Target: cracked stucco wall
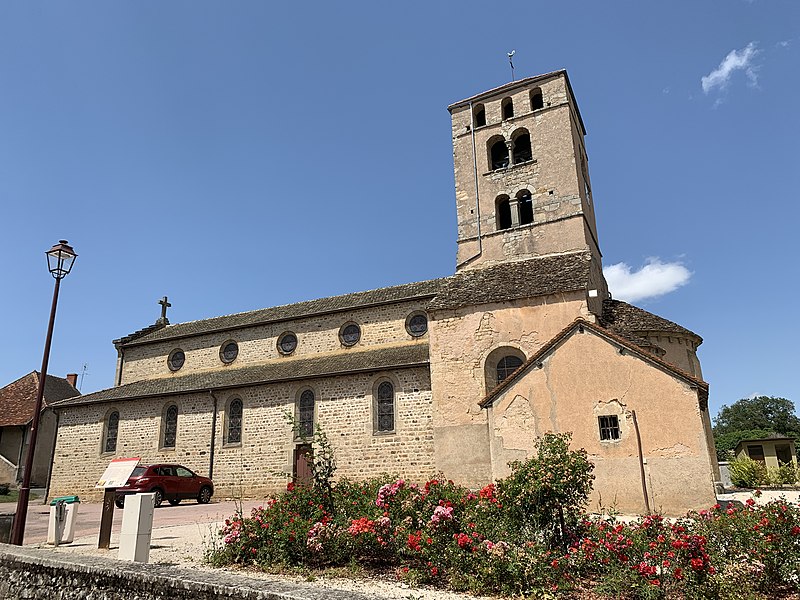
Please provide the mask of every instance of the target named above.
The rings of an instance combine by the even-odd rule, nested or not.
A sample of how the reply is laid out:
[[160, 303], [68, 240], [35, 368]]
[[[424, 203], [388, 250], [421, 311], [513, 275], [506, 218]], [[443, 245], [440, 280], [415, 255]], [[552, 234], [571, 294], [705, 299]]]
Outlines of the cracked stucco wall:
[[593, 322], [594, 318], [587, 308], [585, 293], [578, 292], [510, 302], [462, 308], [454, 311], [439, 311], [431, 316], [429, 335], [433, 402], [434, 443], [437, 469], [447, 474], [450, 479], [469, 486], [482, 486], [492, 480], [487, 414], [477, 403], [486, 395], [485, 364], [490, 353], [500, 347], [516, 348], [528, 358], [579, 316]]
[[[547, 431], [572, 432], [572, 447], [585, 447], [595, 466], [595, 483], [589, 510], [614, 509], [627, 513], [644, 512], [644, 506], [637, 443], [632, 414], [635, 410], [641, 435], [647, 485], [651, 509], [671, 515], [683, 515], [686, 511], [707, 508], [714, 504], [715, 463], [706, 436], [703, 412], [696, 392], [684, 381], [631, 354], [620, 354], [616, 346], [589, 331], [572, 335], [542, 362], [542, 368], [532, 368], [496, 400], [489, 412], [493, 477], [498, 478], [508, 474], [507, 462], [525, 457], [533, 450], [535, 436]], [[599, 440], [599, 415], [618, 415], [621, 439], [611, 442]]]

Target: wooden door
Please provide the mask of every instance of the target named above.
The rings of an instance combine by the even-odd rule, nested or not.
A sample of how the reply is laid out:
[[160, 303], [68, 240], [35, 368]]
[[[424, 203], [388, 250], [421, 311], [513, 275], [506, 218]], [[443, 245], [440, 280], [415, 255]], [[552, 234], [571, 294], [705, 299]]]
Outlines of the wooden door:
[[296, 485], [305, 486], [311, 486], [313, 482], [313, 475], [311, 466], [313, 462], [313, 450], [311, 444], [302, 444], [295, 447], [294, 454], [294, 458], [293, 479]]

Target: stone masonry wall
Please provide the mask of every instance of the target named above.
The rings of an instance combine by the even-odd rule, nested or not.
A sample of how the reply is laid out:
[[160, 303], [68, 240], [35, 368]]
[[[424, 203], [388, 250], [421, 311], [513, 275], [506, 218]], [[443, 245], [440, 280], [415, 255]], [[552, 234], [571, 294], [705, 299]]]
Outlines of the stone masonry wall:
[[[419, 367], [372, 374], [358, 374], [296, 382], [244, 387], [217, 393], [218, 409], [215, 436], [214, 479], [217, 497], [256, 497], [283, 489], [292, 470], [293, 453], [297, 443], [285, 414], [294, 414], [296, 401], [304, 390], [311, 389], [315, 393], [316, 407], [315, 418], [327, 434], [333, 446], [338, 465], [337, 476], [362, 479], [388, 472], [401, 474], [415, 480], [422, 480], [434, 473], [431, 385], [428, 369]], [[208, 393], [106, 404], [71, 407], [62, 411], [50, 492], [51, 496], [77, 493], [83, 498], [99, 499], [102, 491], [92, 488], [112, 458], [139, 456], [143, 463], [165, 462], [182, 464], [204, 475], [209, 473], [214, 398]], [[374, 434], [373, 396], [378, 384], [385, 380], [392, 381], [395, 391], [395, 432]], [[243, 400], [243, 427], [241, 444], [226, 444], [227, 407], [234, 397]], [[179, 407], [176, 449], [161, 449], [163, 412], [172, 401]], [[102, 453], [105, 419], [112, 410], [120, 411], [117, 453]]]
[[[556, 75], [551, 79], [510, 91], [500, 92], [494, 97], [483, 101], [486, 115], [486, 126], [472, 128], [469, 105], [453, 109], [452, 124], [459, 243], [457, 265], [477, 253], [478, 215], [482, 236], [487, 236], [480, 259], [470, 263], [470, 267], [513, 259], [590, 248], [591, 243], [582, 237], [584, 231], [579, 218], [566, 235], [565, 218], [584, 215], [587, 206], [580, 162], [583, 158], [583, 133], [579, 130], [564, 76]], [[534, 241], [527, 226], [527, 244], [520, 244], [508, 230], [498, 231], [496, 201], [499, 196], [514, 198], [523, 189], [532, 194], [534, 213], [534, 227], [556, 221], [562, 237], [545, 235], [542, 239]], [[522, 127], [529, 132], [534, 160], [492, 171], [489, 158], [490, 146], [499, 139], [510, 141]], [[530, 90], [539, 87], [544, 97], [544, 107], [531, 111]], [[513, 101], [514, 117], [502, 119], [501, 106], [504, 99], [510, 97]], [[477, 190], [480, 200], [479, 216], [475, 206], [475, 165], [473, 161], [473, 135], [477, 168]], [[594, 215], [590, 208], [589, 216], [594, 230]]]
[[220, 571], [208, 572], [165, 565], [155, 565], [121, 562], [98, 557], [73, 554], [59, 554], [49, 549], [23, 548], [0, 544], [0, 600], [82, 600], [86, 599], [105, 600], [354, 600], [376, 599], [374, 595], [367, 596], [356, 592], [313, 587], [309, 585], [261, 581]]
[[[123, 384], [145, 379], [179, 377], [192, 372], [213, 369], [235, 368], [270, 361], [286, 359], [277, 349], [277, 341], [284, 332], [293, 331], [298, 339], [298, 345], [292, 357], [339, 351], [347, 351], [381, 344], [404, 342], [414, 339], [406, 330], [406, 319], [411, 313], [424, 310], [428, 300], [423, 299], [369, 308], [358, 309], [256, 326], [248, 328], [125, 348], [122, 375]], [[362, 329], [361, 340], [353, 347], [345, 347], [340, 343], [339, 334], [340, 327], [350, 321], [358, 323]], [[239, 349], [238, 357], [231, 363], [227, 364], [220, 359], [220, 346], [229, 340], [237, 341]], [[178, 348], [182, 349], [187, 357], [184, 366], [174, 374], [167, 366], [167, 358], [171, 351]]]

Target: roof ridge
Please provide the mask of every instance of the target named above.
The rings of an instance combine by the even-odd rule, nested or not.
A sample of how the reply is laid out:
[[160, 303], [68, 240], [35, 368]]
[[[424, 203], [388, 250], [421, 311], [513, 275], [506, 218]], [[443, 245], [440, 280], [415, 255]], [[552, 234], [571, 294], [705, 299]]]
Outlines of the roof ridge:
[[[316, 315], [349, 310], [376, 305], [401, 302], [418, 298], [435, 297], [441, 284], [453, 275], [444, 277], [381, 287], [342, 294], [335, 296], [323, 297], [286, 304], [261, 308], [172, 324], [159, 328], [154, 328], [142, 334], [133, 334], [114, 341], [118, 348], [130, 343], [137, 344], [147, 344], [173, 339], [255, 326], [266, 323], [296, 320]], [[140, 339], [152, 333], [151, 339]]]
[[491, 405], [495, 398], [508, 388], [519, 375], [537, 363], [558, 344], [566, 339], [569, 334], [577, 328], [586, 327], [598, 334], [607, 336], [628, 349], [640, 355], [643, 359], [654, 362], [659, 366], [695, 384], [704, 391], [707, 399], [708, 383], [665, 361], [601, 325], [593, 323], [581, 317], [578, 317], [555, 335], [502, 382], [477, 403], [483, 408]]
[[[453, 275], [440, 278], [434, 278], [426, 280], [410, 282], [394, 285], [379, 287], [371, 289], [334, 295], [335, 296], [320, 297], [277, 305], [242, 311], [187, 321], [176, 323], [171, 323], [165, 327], [167, 329], [177, 326], [191, 324], [214, 319], [227, 317], [240, 316], [259, 312], [260, 311], [281, 309], [322, 300], [331, 300], [357, 294], [364, 294], [407, 286], [432, 282], [445, 279]], [[422, 296], [431, 294], [419, 294]]]

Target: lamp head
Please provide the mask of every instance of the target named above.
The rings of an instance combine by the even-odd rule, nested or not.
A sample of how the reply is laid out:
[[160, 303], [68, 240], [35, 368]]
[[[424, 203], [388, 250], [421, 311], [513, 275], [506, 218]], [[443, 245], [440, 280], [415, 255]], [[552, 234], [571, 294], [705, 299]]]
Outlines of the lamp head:
[[67, 240], [60, 240], [58, 244], [54, 245], [50, 250], [46, 252], [48, 263], [48, 268], [53, 277], [57, 279], [63, 278], [70, 272], [75, 259], [77, 256], [72, 247], [68, 244]]

